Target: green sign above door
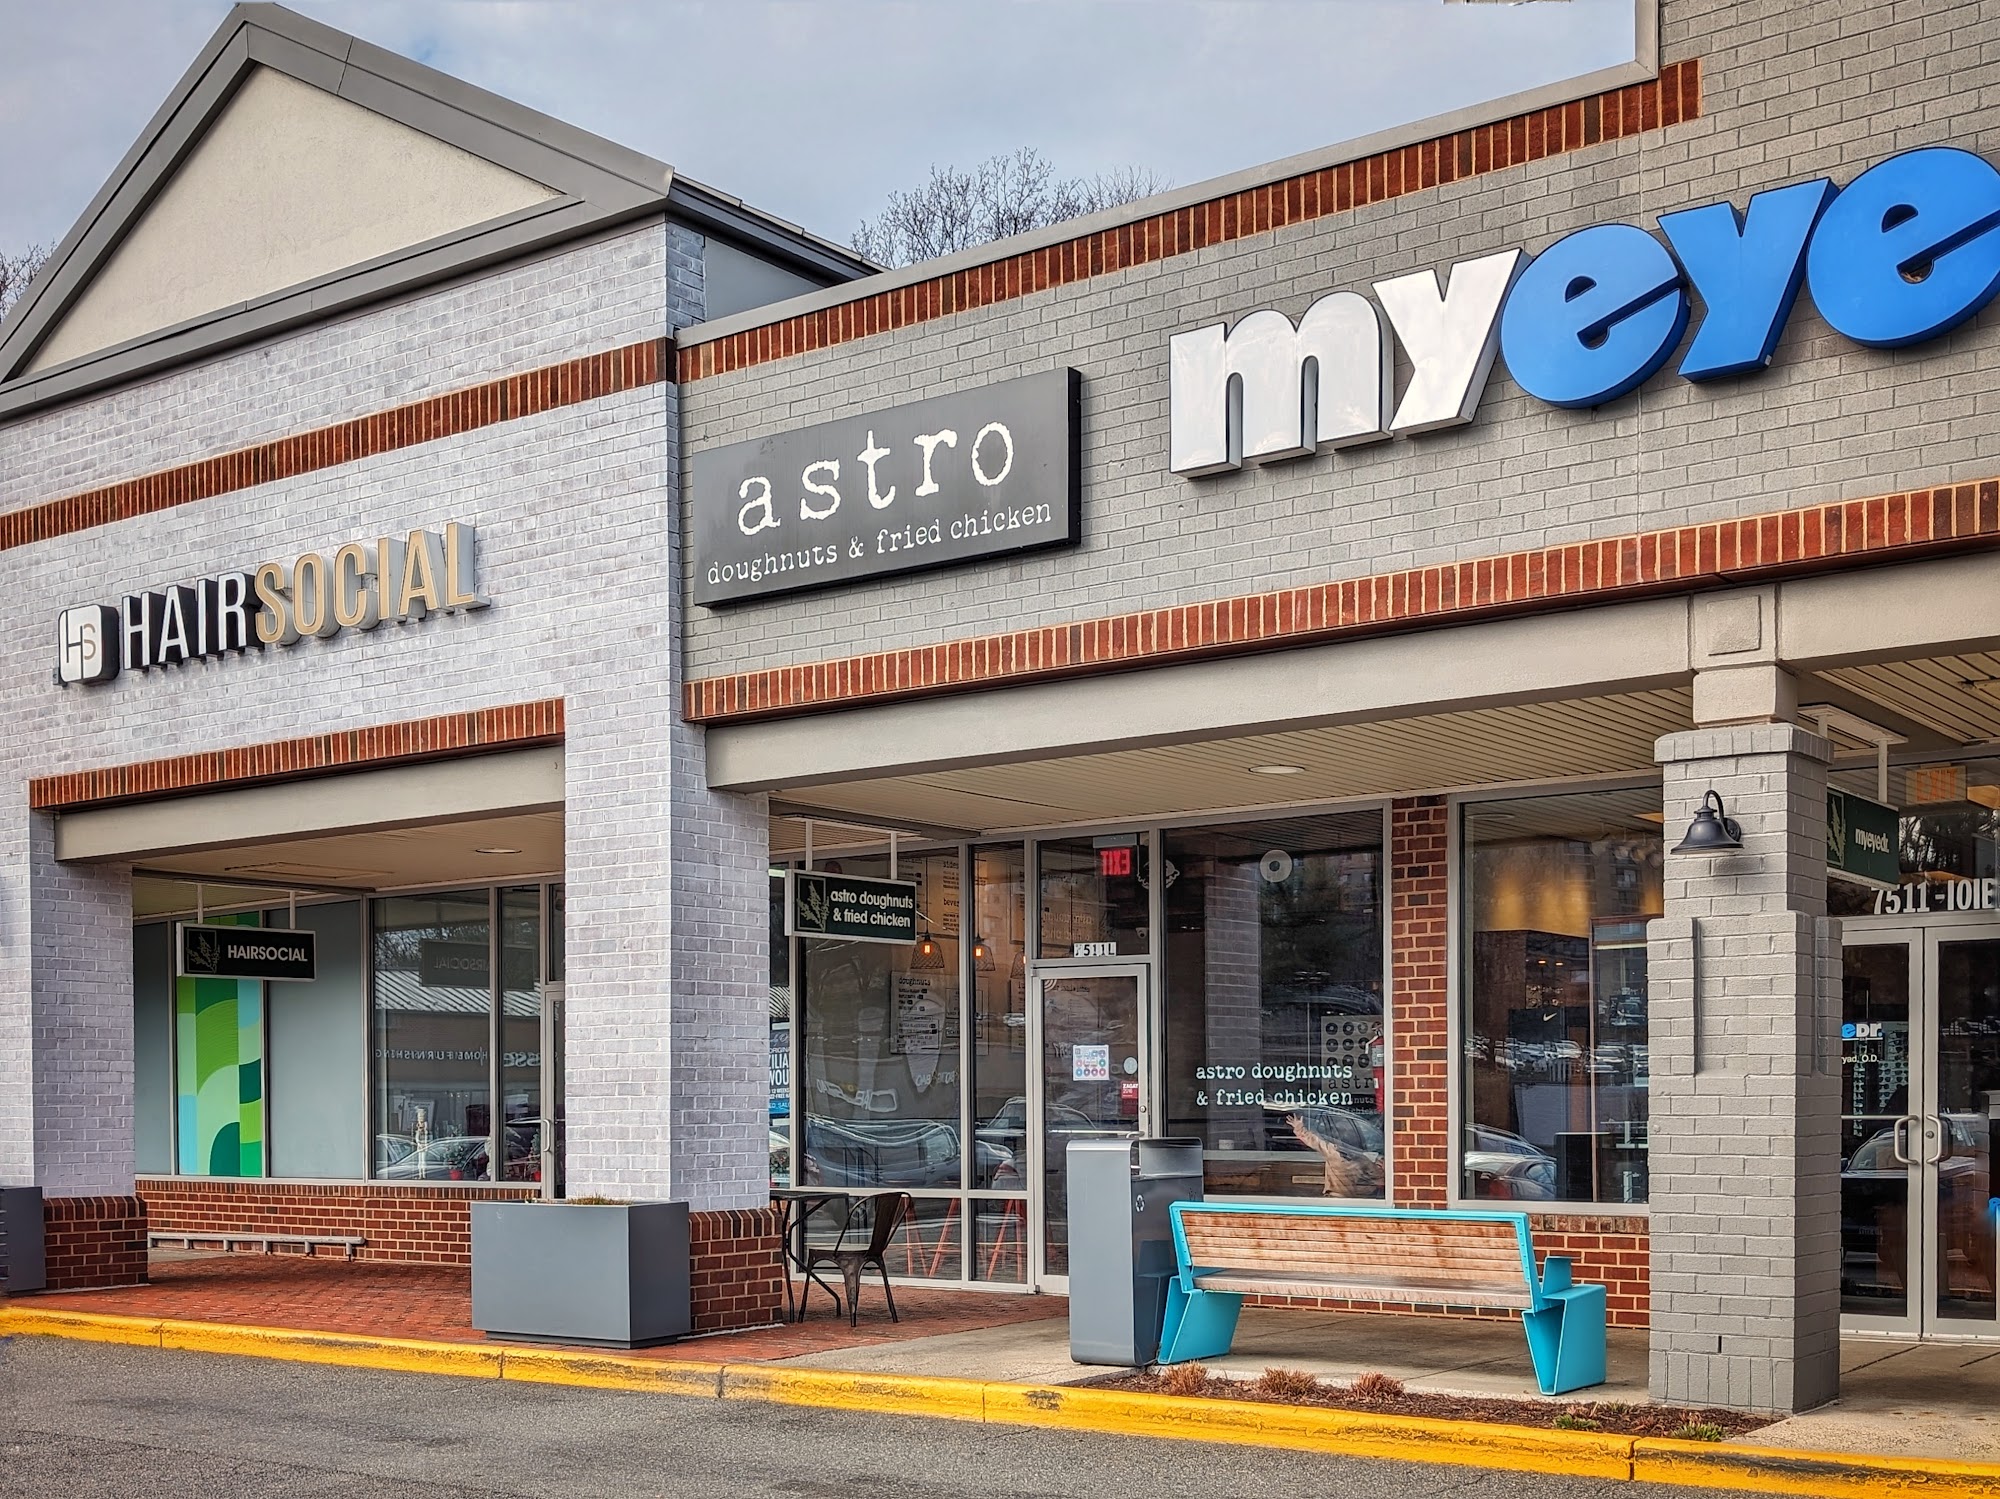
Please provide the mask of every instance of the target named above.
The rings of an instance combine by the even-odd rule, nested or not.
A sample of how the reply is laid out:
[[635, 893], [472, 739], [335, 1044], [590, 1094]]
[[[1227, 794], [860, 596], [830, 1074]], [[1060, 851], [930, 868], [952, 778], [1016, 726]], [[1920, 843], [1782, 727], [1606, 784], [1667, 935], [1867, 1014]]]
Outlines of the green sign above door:
[[851, 940], [907, 944], [916, 942], [917, 886], [912, 882], [793, 870], [787, 873], [786, 935], [833, 937]]
[[1829, 876], [1879, 887], [1893, 887], [1899, 882], [1899, 814], [1895, 808], [1829, 787], [1827, 794], [1827, 859]]

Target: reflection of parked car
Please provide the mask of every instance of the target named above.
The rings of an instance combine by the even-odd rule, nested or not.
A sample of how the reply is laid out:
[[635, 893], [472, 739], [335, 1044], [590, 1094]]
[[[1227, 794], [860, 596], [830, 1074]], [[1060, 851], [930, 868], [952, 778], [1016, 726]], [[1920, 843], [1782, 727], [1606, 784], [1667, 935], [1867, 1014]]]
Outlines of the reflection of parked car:
[[769, 1177], [771, 1185], [778, 1187], [787, 1187], [791, 1186], [790, 1142], [788, 1133], [772, 1127], [768, 1132], [769, 1138]]
[[1518, 1134], [1483, 1125], [1469, 1125], [1466, 1130], [1466, 1145], [1463, 1162], [1469, 1196], [1481, 1198], [1553, 1200], [1556, 1195], [1556, 1162], [1552, 1156]]
[[436, 1139], [419, 1148], [414, 1148], [401, 1159], [378, 1174], [386, 1179], [453, 1180], [483, 1180], [489, 1177], [489, 1143], [485, 1137], [462, 1135]]
[[[998, 1111], [975, 1127], [977, 1140], [1000, 1149], [1017, 1159], [1025, 1155], [1027, 1143], [1027, 1105], [1024, 1097], [1016, 1096], [1007, 1100]], [[1109, 1131], [1080, 1111], [1065, 1105], [1050, 1103], [1045, 1110], [1047, 1131], [1052, 1139], [1070, 1136], [1088, 1137], [1103, 1135]]]
[[382, 1175], [391, 1167], [405, 1159], [416, 1149], [415, 1141], [405, 1135], [384, 1133], [376, 1136], [375, 1169], [376, 1175]]
[[[1896, 1127], [1890, 1124], [1866, 1138], [1846, 1162], [1841, 1173], [1843, 1295], [1875, 1296], [1898, 1295], [1907, 1289], [1907, 1233], [1911, 1167], [1896, 1158]], [[1947, 1150], [1937, 1164], [1938, 1228], [1946, 1296], [1990, 1297], [1993, 1291], [1995, 1243], [1991, 1213], [1988, 1120], [1977, 1115], [1949, 1115]], [[1908, 1137], [1903, 1142], [1907, 1154], [1919, 1154], [1924, 1147]], [[1916, 1126], [1908, 1126], [1905, 1134], [1920, 1134]]]
[[[452, 1180], [474, 1181], [491, 1179], [489, 1142], [485, 1136], [462, 1135], [439, 1138], [411, 1151], [376, 1174], [383, 1179]], [[507, 1153], [505, 1181], [538, 1181], [540, 1169], [539, 1126], [508, 1126], [505, 1130]]]
[[[960, 1186], [960, 1134], [955, 1126], [935, 1120], [837, 1120], [809, 1114], [804, 1119], [804, 1140], [800, 1163], [800, 1184], [867, 1187], [886, 1186], [954, 1188]], [[975, 1140], [978, 1179], [985, 1180], [1014, 1161], [1011, 1153], [985, 1140]]]
[[[1272, 1126], [1271, 1145], [1288, 1150], [1303, 1142], [1324, 1153], [1328, 1146], [1337, 1151], [1353, 1180], [1340, 1189], [1347, 1195], [1362, 1197], [1380, 1196], [1385, 1182], [1384, 1135], [1380, 1117], [1335, 1107], [1308, 1107], [1268, 1111]], [[1297, 1120], [1299, 1127], [1296, 1131], [1290, 1121]]]

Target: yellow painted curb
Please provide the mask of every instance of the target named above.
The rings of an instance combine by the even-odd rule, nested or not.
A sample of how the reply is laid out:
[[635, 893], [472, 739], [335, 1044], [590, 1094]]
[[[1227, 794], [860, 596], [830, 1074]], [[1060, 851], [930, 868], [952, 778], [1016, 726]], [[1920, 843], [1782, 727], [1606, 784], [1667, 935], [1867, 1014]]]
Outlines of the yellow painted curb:
[[1630, 1477], [1632, 1438], [1583, 1433], [1350, 1412], [1324, 1408], [1104, 1390], [988, 1384], [987, 1420], [1138, 1436], [1233, 1443], [1346, 1455], [1619, 1479]]
[[723, 1366], [630, 1357], [614, 1353], [583, 1353], [554, 1349], [507, 1347], [501, 1355], [501, 1379], [513, 1381], [721, 1398]]
[[723, 1369], [722, 1398], [977, 1421], [986, 1419], [988, 1392], [994, 1387], [977, 1381], [935, 1376], [904, 1376], [751, 1365], [729, 1365]]
[[502, 1355], [500, 1349], [477, 1345], [170, 1320], [160, 1323], [161, 1347], [171, 1350], [202, 1352], [417, 1373], [500, 1378]]
[[77, 1312], [18, 1304], [0, 1305], [0, 1335], [38, 1336], [389, 1370], [741, 1400], [1322, 1452], [1328, 1454], [1841, 1499], [2000, 1499], [2000, 1465], [1650, 1439], [1133, 1392], [755, 1365], [704, 1364], [583, 1351], [390, 1338]]
[[162, 1324], [160, 1319], [66, 1312], [44, 1306], [0, 1305], [0, 1335], [52, 1336], [68, 1339], [154, 1347], [160, 1346]]
[[1826, 1453], [1804, 1450], [1690, 1442], [1664, 1439], [1640, 1439], [1634, 1443], [1633, 1478], [1660, 1484], [1715, 1487], [1748, 1492], [1812, 1496], [1816, 1499], [1884, 1499], [1904, 1495], [1933, 1499], [2000, 1499], [2000, 1465], [1955, 1462], [1917, 1457]]

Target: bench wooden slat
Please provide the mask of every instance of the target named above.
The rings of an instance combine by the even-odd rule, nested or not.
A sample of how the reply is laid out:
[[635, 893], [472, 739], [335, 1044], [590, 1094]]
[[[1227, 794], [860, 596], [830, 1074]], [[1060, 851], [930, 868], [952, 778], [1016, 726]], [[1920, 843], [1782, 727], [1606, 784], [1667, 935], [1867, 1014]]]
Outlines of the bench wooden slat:
[[1322, 1274], [1286, 1274], [1267, 1271], [1225, 1271], [1195, 1276], [1195, 1285], [1202, 1290], [1301, 1298], [1393, 1302], [1399, 1304], [1428, 1304], [1445, 1303], [1511, 1310], [1531, 1308], [1533, 1301], [1518, 1273], [1510, 1285], [1494, 1282], [1443, 1281], [1414, 1275], [1345, 1276], [1336, 1281]]
[[1510, 1284], [1518, 1288], [1509, 1304], [1533, 1304], [1526, 1287], [1516, 1226], [1505, 1221], [1399, 1221], [1331, 1216], [1205, 1212], [1190, 1206], [1182, 1210], [1181, 1221], [1191, 1263], [1209, 1269], [1308, 1275], [1326, 1283], [1369, 1282], [1381, 1276], [1385, 1266], [1450, 1288]]
[[1314, 1254], [1356, 1258], [1394, 1254], [1399, 1258], [1443, 1263], [1473, 1260], [1520, 1268], [1522, 1261], [1516, 1241], [1501, 1243], [1442, 1244], [1414, 1238], [1406, 1242], [1387, 1236], [1346, 1236], [1302, 1234], [1293, 1238], [1245, 1238], [1225, 1231], [1190, 1228], [1186, 1236], [1191, 1251], [1211, 1243], [1236, 1254], [1271, 1256]]

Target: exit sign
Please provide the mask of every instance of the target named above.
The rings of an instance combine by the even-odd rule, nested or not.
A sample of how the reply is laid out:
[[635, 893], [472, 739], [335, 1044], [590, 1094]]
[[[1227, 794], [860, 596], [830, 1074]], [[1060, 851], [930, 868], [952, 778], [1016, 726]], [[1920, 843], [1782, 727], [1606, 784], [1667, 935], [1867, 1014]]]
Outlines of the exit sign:
[[1101, 876], [1107, 878], [1130, 878], [1134, 873], [1134, 848], [1130, 845], [1118, 847], [1105, 847], [1097, 850]]

